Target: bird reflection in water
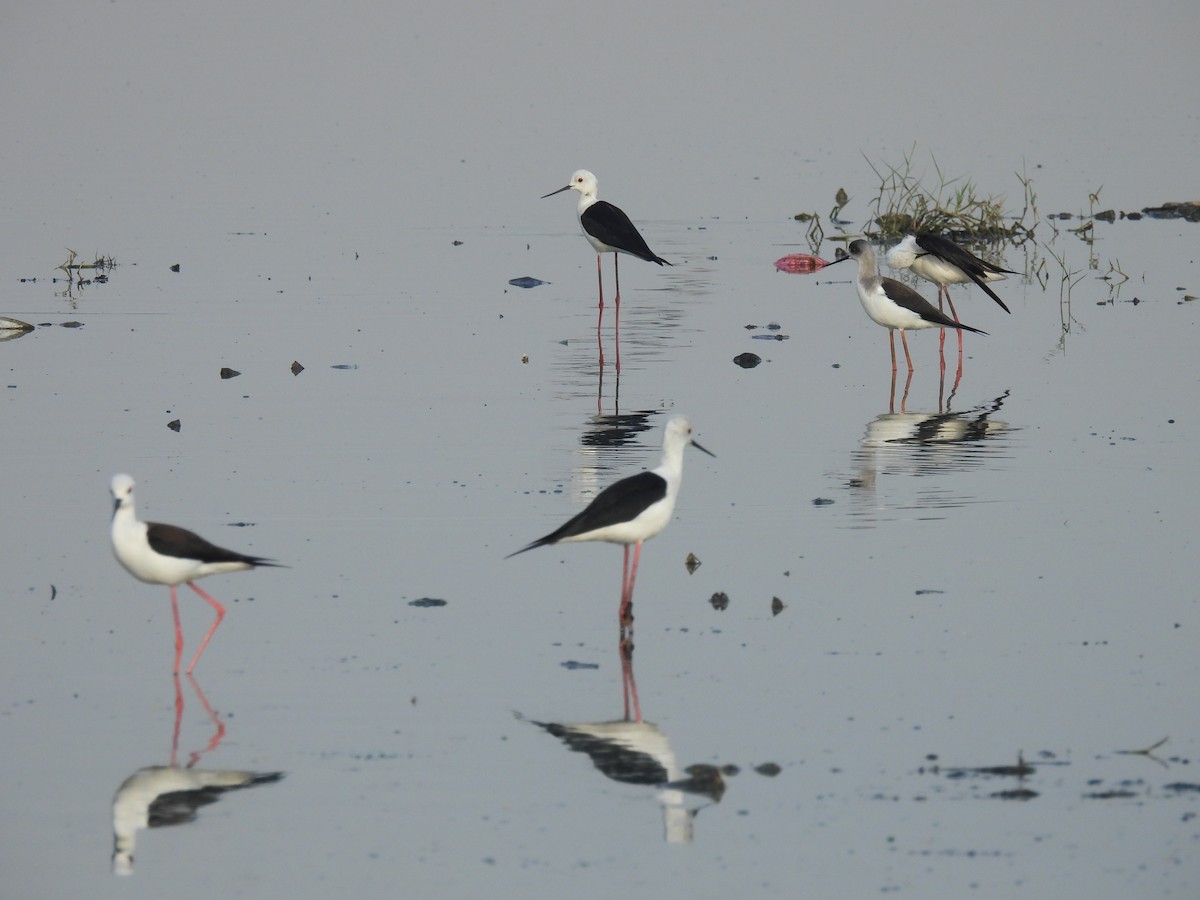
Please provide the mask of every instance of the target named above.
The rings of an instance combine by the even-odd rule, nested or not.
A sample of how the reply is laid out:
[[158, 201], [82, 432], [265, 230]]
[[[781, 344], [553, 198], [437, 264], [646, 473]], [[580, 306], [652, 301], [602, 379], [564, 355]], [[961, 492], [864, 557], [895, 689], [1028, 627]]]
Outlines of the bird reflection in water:
[[217, 749], [225, 735], [225, 725], [214, 711], [192, 675], [186, 676], [215, 730], [204, 749], [191, 752], [185, 765], [181, 767], [177, 762], [184, 701], [180, 677], [174, 674], [175, 715], [169, 765], [144, 767], [136, 771], [121, 784], [114, 797], [112, 813], [114, 838], [112, 869], [116, 875], [132, 875], [134, 868], [134, 855], [137, 832], [144, 829], [186, 824], [195, 821], [199, 808], [216, 802], [225, 792], [279, 781], [284, 773], [194, 768], [202, 756]]
[[725, 781], [721, 770], [712, 765], [694, 765], [681, 770], [666, 735], [655, 724], [642, 720], [632, 665], [633, 644], [626, 640], [619, 645], [624, 697], [624, 715], [622, 719], [597, 722], [556, 723], [527, 720], [562, 741], [569, 750], [587, 754], [596, 770], [613, 781], [658, 789], [656, 797], [662, 808], [665, 840], [672, 844], [689, 844], [693, 838], [694, 820], [700, 809], [721, 801], [725, 790]]
[[[1007, 445], [996, 439], [1011, 432], [1011, 425], [995, 418], [1010, 394], [1006, 391], [990, 402], [962, 412], [928, 413], [889, 412], [880, 415], [867, 424], [864, 435], [852, 456], [857, 474], [849, 480], [849, 486], [871, 501], [865, 511], [875, 511], [890, 505], [881, 503], [876, 495], [878, 478], [882, 475], [939, 476], [983, 467]], [[911, 499], [893, 507], [908, 506], [946, 508], [964, 505], [971, 498], [950, 493], [940, 486], [920, 492], [914, 503]]]

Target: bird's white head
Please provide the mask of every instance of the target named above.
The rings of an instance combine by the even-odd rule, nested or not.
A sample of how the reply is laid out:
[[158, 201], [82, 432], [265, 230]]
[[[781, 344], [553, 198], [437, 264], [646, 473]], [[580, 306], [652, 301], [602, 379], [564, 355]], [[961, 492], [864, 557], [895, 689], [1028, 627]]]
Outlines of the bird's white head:
[[569, 185], [571, 189], [575, 190], [585, 197], [594, 197], [597, 192], [597, 178], [593, 173], [587, 170], [581, 169], [572, 174]]
[[573, 173], [569, 182], [562, 187], [543, 196], [542, 199], [567, 190], [577, 190], [585, 200], [594, 200], [597, 192], [597, 180], [595, 175], [588, 170], [580, 169]]
[[116, 507], [120, 506], [132, 498], [135, 485], [134, 479], [129, 474], [117, 474], [112, 477], [110, 484], [110, 488]]
[[680, 451], [689, 444], [709, 455], [716, 456], [696, 442], [693, 438], [693, 427], [689, 419], [683, 416], [677, 416], [669, 420], [666, 426], [664, 436], [664, 450], [668, 452]]

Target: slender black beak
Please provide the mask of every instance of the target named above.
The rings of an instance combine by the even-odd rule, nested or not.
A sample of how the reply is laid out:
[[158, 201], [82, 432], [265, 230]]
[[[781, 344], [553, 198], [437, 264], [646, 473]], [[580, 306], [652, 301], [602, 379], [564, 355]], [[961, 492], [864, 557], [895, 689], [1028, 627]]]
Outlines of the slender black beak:
[[571, 189], [572, 185], [569, 184], [565, 186], [542, 196], [540, 199], [544, 199], [548, 197], [567, 190]]
[[833, 265], [847, 260], [851, 258], [849, 255], [846, 255], [831, 261], [826, 264], [823, 268], [827, 268]]
[[694, 440], [692, 440], [690, 445], [711, 457], [716, 458], [714, 454], [710, 451], [702, 446]]

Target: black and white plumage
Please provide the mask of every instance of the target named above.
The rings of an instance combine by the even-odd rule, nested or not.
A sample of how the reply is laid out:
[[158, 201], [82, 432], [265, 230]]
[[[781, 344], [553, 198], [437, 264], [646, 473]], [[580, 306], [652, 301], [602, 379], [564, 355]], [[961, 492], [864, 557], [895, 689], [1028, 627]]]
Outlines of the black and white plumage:
[[908, 235], [887, 253], [886, 260], [892, 268], [909, 268], [920, 277], [937, 285], [939, 302], [944, 293], [954, 319], [959, 321], [949, 295], [949, 285], [974, 282], [983, 290], [1006, 312], [1011, 312], [1002, 299], [988, 286], [988, 282], [1004, 280], [1007, 274], [1020, 274], [1002, 268], [977, 257], [950, 239], [936, 234], [922, 232]]
[[216, 546], [193, 532], [173, 525], [137, 521], [134, 498], [135, 479], [124, 473], [112, 477], [110, 488], [114, 501], [111, 535], [113, 550], [118, 562], [134, 577], [146, 583], [169, 585], [176, 630], [176, 652], [174, 672], [179, 672], [183, 641], [175, 587], [184, 582], [210, 604], [216, 612], [216, 618], [200, 645], [187, 670], [191, 674], [225, 614], [225, 608], [195, 584], [194, 579], [210, 575], [279, 564], [265, 558], [248, 555]]
[[[572, 189], [581, 193], [576, 213], [583, 233], [597, 254], [598, 307], [602, 316], [604, 304], [601, 256], [605, 253], [613, 253], [615, 291], [616, 327], [619, 331], [620, 299], [619, 268], [619, 254], [624, 253], [661, 265], [673, 265], [654, 253], [628, 217], [621, 209], [612, 204], [597, 198], [597, 178], [589, 171], [581, 169], [574, 172], [568, 184], [542, 197], [542, 199]], [[615, 371], [620, 374], [619, 344]]]
[[597, 177], [589, 171], [580, 169], [573, 173], [568, 184], [545, 195], [541, 199], [572, 189], [581, 193], [577, 208], [577, 216], [584, 235], [597, 253], [625, 253], [659, 265], [672, 265], [668, 261], [653, 253], [630, 219], [621, 209], [610, 203], [597, 199]]
[[284, 773], [222, 770], [205, 770], [167, 766], [151, 766], [137, 771], [122, 783], [114, 796], [112, 811], [114, 842], [112, 865], [114, 874], [126, 876], [133, 874], [136, 837], [139, 830], [185, 824], [195, 820], [199, 808], [217, 801], [224, 792], [280, 781]]
[[[709, 455], [713, 454], [693, 440], [691, 423], [685, 417], [675, 417], [668, 422], [664, 434], [662, 459], [658, 467], [617, 481], [600, 492], [587, 507], [559, 528], [509, 555], [513, 556], [538, 547], [567, 542], [600, 541], [623, 544], [625, 548], [622, 587], [622, 598], [619, 616], [623, 628], [627, 621], [642, 543], [660, 533], [670, 521], [681, 484], [683, 453], [688, 444]], [[632, 573], [629, 567], [629, 545], [635, 545]]]
[[859, 271], [856, 283], [857, 291], [864, 310], [873, 321], [889, 330], [892, 360], [892, 371], [896, 372], [896, 359], [894, 345], [894, 331], [900, 330], [909, 372], [914, 369], [907, 345], [905, 329], [952, 328], [982, 334], [987, 333], [955, 321], [937, 309], [913, 289], [895, 279], [881, 277], [878, 273], [875, 251], [865, 240], [855, 240], [849, 246], [849, 255], [833, 261], [830, 266], [852, 258], [858, 263]]

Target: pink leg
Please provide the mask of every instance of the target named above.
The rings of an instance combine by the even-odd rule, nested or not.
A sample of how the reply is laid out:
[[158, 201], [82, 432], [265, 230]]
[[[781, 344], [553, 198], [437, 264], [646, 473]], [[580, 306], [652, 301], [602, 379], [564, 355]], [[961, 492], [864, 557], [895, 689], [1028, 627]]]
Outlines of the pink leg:
[[619, 284], [619, 253], [613, 253], [614, 263], [615, 295], [615, 304], [617, 312], [617, 317], [619, 322], [620, 293]]
[[602, 332], [603, 306], [602, 301], [598, 311], [597, 328], [597, 341], [599, 361], [599, 366], [601, 379], [603, 375], [604, 360]]
[[187, 670], [187, 674], [191, 674], [198, 662], [211, 638], [224, 617], [226, 608], [192, 582], [186, 582], [190, 587], [210, 604], [217, 613], [216, 618], [201, 643]]
[[900, 329], [901, 336], [907, 364], [910, 375], [914, 370], [907, 344], [906, 335], [904, 330]]
[[620, 302], [618, 253], [614, 253], [615, 302], [615, 331], [616, 351], [615, 372], [619, 376], [621, 371], [620, 358], [619, 325]]
[[598, 290], [599, 300], [599, 309], [603, 309], [604, 305], [603, 300], [602, 275], [601, 268], [601, 257], [598, 253], [597, 258]]
[[[946, 289], [944, 285], [939, 284], [937, 298], [939, 312], [943, 311], [943, 291]], [[944, 352], [945, 329], [939, 329], [939, 356]], [[941, 363], [941, 367], [943, 371], [945, 367], [944, 358]], [[947, 290], [945, 299], [949, 299]]]
[[896, 356], [894, 344], [894, 336], [895, 332], [893, 329], [889, 329], [889, 339], [891, 354], [892, 373], [895, 375], [897, 368]]
[[629, 544], [624, 545], [622, 582], [621, 585], [621, 600], [619, 610], [619, 622], [623, 634], [626, 626], [626, 619], [627, 609], [630, 602], [629, 579]]
[[640, 554], [642, 547], [642, 541], [636, 543], [633, 561], [628, 584], [628, 604], [632, 604], [635, 583]]
[[170, 586], [170, 594], [172, 603], [175, 631], [175, 658], [173, 670], [173, 674], [178, 675], [180, 669], [181, 657], [183, 645], [183, 638], [176, 591], [176, 585]]
[[[957, 334], [958, 354], [958, 375], [961, 379], [963, 360], [963, 333], [962, 329], [956, 329]], [[960, 322], [953, 304], [947, 288], [946, 299], [948, 304], [953, 318], [955, 322]]]

